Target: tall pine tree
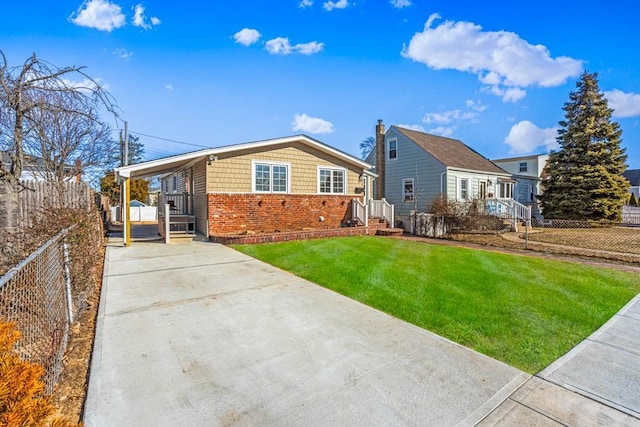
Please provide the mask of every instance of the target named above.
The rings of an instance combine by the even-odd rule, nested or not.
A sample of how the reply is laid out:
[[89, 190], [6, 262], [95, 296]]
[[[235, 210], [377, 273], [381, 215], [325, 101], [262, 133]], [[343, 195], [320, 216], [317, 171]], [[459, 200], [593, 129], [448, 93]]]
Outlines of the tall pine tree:
[[621, 136], [622, 132], [618, 123], [611, 120], [613, 110], [608, 107], [608, 102], [600, 91], [596, 73], [589, 73], [585, 71], [577, 83], [577, 90], [570, 93], [568, 102], [564, 104], [565, 119], [559, 122], [560, 126], [556, 140], [559, 144], [559, 149], [550, 153], [548, 165], [548, 178], [542, 182], [543, 192], [541, 198], [544, 216], [548, 218], [602, 220], [620, 221], [621, 217], [622, 207], [628, 195], [628, 183], [622, 175], [626, 168], [626, 152], [621, 146]]

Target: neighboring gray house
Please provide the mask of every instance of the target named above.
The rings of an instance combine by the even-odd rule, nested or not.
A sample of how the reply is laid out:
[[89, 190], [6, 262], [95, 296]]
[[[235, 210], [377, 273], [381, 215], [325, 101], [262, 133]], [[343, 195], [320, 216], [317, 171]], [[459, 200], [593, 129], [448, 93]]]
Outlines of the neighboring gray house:
[[443, 193], [450, 199], [464, 200], [479, 199], [493, 199], [512, 200], [515, 182], [509, 173], [458, 140], [393, 126], [385, 133], [383, 123], [379, 119], [376, 129], [376, 146], [365, 162], [375, 165], [374, 171], [379, 175], [375, 182], [374, 195], [376, 199], [384, 198], [395, 207], [396, 218], [403, 220], [409, 219], [411, 210], [423, 211], [431, 201]]
[[640, 169], [627, 169], [622, 175], [629, 181], [630, 185], [629, 192], [635, 195], [636, 200], [640, 199]]
[[520, 203], [526, 205], [531, 206], [535, 215], [539, 213], [537, 201], [538, 201], [538, 196], [542, 194], [541, 184], [543, 175], [549, 156], [548, 154], [535, 155], [498, 159], [493, 160], [494, 163], [510, 173], [515, 180], [514, 199]]

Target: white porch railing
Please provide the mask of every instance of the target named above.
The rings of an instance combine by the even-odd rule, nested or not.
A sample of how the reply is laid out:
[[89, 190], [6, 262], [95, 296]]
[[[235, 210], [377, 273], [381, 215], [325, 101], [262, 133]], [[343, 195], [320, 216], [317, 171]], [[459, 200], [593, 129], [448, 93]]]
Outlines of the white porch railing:
[[513, 229], [517, 232], [517, 226], [519, 221], [524, 221], [528, 224], [530, 224], [531, 216], [531, 206], [524, 205], [513, 199], [486, 199], [485, 202], [486, 214], [495, 215], [501, 218], [513, 220]]
[[370, 199], [368, 205], [368, 210], [371, 217], [377, 218], [381, 218], [386, 219], [390, 227], [395, 227], [394, 218], [394, 206], [386, 201], [386, 199], [376, 200]]
[[352, 199], [352, 218], [356, 223], [361, 222], [365, 227], [368, 226], [368, 206], [357, 199]]

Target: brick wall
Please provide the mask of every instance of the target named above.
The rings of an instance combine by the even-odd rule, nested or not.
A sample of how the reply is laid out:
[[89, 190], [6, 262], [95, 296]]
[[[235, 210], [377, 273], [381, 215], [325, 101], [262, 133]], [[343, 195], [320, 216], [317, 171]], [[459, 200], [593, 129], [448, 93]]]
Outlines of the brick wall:
[[208, 194], [209, 214], [209, 234], [213, 235], [231, 233], [253, 232], [258, 233], [265, 233], [277, 231], [296, 231], [308, 229], [334, 229], [346, 225], [347, 221], [351, 219], [351, 202], [353, 196], [341, 195], [253, 194], [228, 194], [215, 193]]

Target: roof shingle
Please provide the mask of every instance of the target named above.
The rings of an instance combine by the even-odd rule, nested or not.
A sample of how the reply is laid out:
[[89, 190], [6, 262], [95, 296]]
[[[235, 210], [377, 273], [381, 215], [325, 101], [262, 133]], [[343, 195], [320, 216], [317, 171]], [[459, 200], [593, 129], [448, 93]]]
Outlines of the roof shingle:
[[404, 135], [426, 151], [446, 166], [477, 171], [487, 172], [510, 175], [509, 173], [458, 140], [429, 134], [395, 126], [391, 127]]

